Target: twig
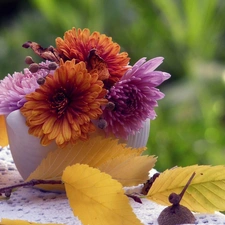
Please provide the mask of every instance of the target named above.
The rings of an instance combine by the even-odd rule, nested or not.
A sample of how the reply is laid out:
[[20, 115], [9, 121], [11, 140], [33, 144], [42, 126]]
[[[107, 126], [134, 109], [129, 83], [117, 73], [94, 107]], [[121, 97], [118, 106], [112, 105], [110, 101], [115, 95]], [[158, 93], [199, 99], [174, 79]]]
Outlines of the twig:
[[141, 191], [141, 194], [146, 195], [147, 195], [150, 189], [155, 181], [158, 176], [159, 178], [160, 173], [155, 173], [150, 179], [145, 182], [147, 183], [144, 183], [144, 185]]
[[181, 200], [186, 190], [189, 186], [193, 179], [196, 174], [197, 173], [193, 172], [192, 176], [191, 176], [183, 189], [179, 195], [180, 197]]
[[43, 184], [53, 184], [51, 185], [58, 184], [62, 184], [62, 181], [60, 180], [44, 180], [32, 179], [34, 180], [30, 180], [30, 181], [18, 184], [9, 186], [2, 188], [0, 188], [0, 195], [5, 194], [6, 197], [10, 197], [12, 190], [15, 188], [30, 186], [32, 187], [33, 186]]
[[142, 202], [140, 198], [140, 197], [134, 195], [128, 194], [126, 194], [126, 196], [131, 198], [136, 202], [142, 204]]

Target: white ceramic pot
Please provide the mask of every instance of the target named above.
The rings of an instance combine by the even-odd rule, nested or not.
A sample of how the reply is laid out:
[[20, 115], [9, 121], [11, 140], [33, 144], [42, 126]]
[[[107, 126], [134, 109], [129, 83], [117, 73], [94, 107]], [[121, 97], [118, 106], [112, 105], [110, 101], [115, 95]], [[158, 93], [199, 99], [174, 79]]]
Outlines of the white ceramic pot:
[[6, 118], [6, 122], [9, 142], [11, 153], [15, 164], [19, 172], [24, 180], [35, 170], [42, 160], [42, 159], [46, 157], [49, 151], [56, 149], [56, 145], [57, 144], [53, 143], [48, 146], [44, 146], [40, 145], [40, 139], [36, 137], [29, 134], [28, 131], [28, 126], [26, 126], [24, 116], [20, 112], [20, 110], [17, 110], [10, 113]]
[[[9, 141], [10, 148], [13, 159], [18, 170], [24, 180], [32, 173], [46, 156], [51, 151], [57, 148], [55, 142], [47, 146], [42, 146], [40, 143], [40, 139], [32, 135], [28, 134], [28, 128], [25, 123], [25, 118], [20, 112], [20, 110], [16, 110], [11, 113], [6, 117], [6, 121]], [[148, 140], [150, 128], [150, 120], [147, 120], [144, 125], [142, 129], [135, 135], [130, 135], [128, 139], [127, 145], [135, 148], [140, 147], [146, 146]]]
[[129, 135], [127, 143], [128, 146], [135, 148], [143, 147], [147, 144], [150, 132], [150, 119], [147, 119], [144, 123], [143, 128], [141, 128], [137, 133], [136, 131], [135, 135]]

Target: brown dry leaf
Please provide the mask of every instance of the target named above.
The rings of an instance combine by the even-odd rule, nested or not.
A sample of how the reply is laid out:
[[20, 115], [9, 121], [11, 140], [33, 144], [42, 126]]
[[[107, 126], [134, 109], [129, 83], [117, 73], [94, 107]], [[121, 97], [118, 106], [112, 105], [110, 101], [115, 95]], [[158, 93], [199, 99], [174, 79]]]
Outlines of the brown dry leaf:
[[43, 48], [42, 46], [35, 42], [29, 41], [28, 41], [22, 45], [22, 47], [27, 48], [31, 48], [34, 52], [35, 53], [42, 58], [46, 60], [48, 60], [53, 61], [58, 63], [60, 60], [59, 54], [57, 50], [53, 47], [51, 46], [47, 48]]
[[108, 79], [110, 75], [108, 70], [107, 65], [104, 61], [96, 52], [97, 52], [96, 49], [91, 49], [93, 50], [90, 50], [88, 57], [88, 65], [86, 66], [90, 67], [90, 70], [95, 69], [98, 71], [98, 76], [100, 80], [104, 80]]
[[[156, 159], [152, 157], [141, 156], [142, 160], [137, 159], [137, 162], [141, 162], [142, 164], [133, 163], [132, 158], [134, 161], [136, 157], [140, 158], [140, 155], [144, 152], [145, 148], [134, 149], [126, 147], [125, 144], [118, 144], [118, 140], [115, 139], [105, 138], [98, 136], [92, 136], [88, 141], [84, 142], [80, 141], [75, 145], [67, 147], [64, 149], [57, 149], [49, 153], [47, 157], [41, 163], [35, 171], [28, 177], [27, 181], [34, 179], [51, 179], [60, 180], [62, 175], [63, 170], [68, 166], [78, 163], [82, 164], [86, 164], [92, 167], [99, 168], [103, 163], [107, 165], [107, 161], [111, 161], [116, 160], [117, 163], [119, 160], [122, 165], [122, 160], [126, 160], [126, 157], [131, 159], [124, 163], [123, 169], [121, 173], [127, 173], [126, 167], [132, 169], [136, 176], [138, 176], [137, 171], [138, 171], [141, 178], [137, 180], [135, 176], [129, 177], [127, 177], [126, 185], [129, 185], [129, 179], [130, 181], [130, 185], [139, 184], [140, 180], [144, 178], [143, 183], [146, 179], [149, 171], [155, 163]], [[53, 186], [52, 185], [48, 186], [45, 185], [41, 188], [50, 189], [64, 189], [63, 184], [59, 187]], [[112, 175], [114, 175], [114, 166], [112, 162]], [[111, 174], [110, 172], [110, 168], [107, 168], [107, 173]], [[135, 177], [136, 180], [131, 180]], [[127, 176], [125, 174], [121, 177]], [[144, 166], [143, 168], [142, 163], [146, 166]], [[117, 178], [119, 176], [116, 174]], [[121, 160], [118, 158], [121, 157]]]
[[179, 167], [169, 170], [164, 171], [154, 182], [147, 195], [148, 199], [164, 205], [171, 205], [168, 200], [168, 196], [172, 193], [180, 193], [187, 182], [191, 175], [195, 172], [196, 174], [194, 178], [185, 193], [180, 203], [182, 205], [188, 207], [191, 211], [202, 212], [207, 212], [212, 213], [215, 211], [225, 211], [225, 166], [221, 165], [217, 166], [204, 166], [192, 165], [194, 166], [183, 167]]
[[69, 200], [70, 205], [73, 210], [74, 215], [78, 217], [81, 221], [83, 225], [87, 225], [91, 224], [98, 225], [113, 225], [118, 224], [141, 225], [142, 223], [138, 220], [136, 216], [133, 212], [128, 199], [125, 195], [122, 185], [118, 181], [114, 180], [111, 176], [87, 165], [76, 164], [72, 166], [67, 167], [63, 173], [62, 179], [65, 184], [67, 196]]
[[0, 115], [0, 146], [7, 146], [9, 144], [8, 139], [7, 131], [6, 126], [5, 117], [4, 115]]
[[48, 224], [44, 223], [46, 224], [40, 223], [36, 223], [30, 222], [23, 220], [15, 220], [7, 219], [3, 218], [0, 223], [0, 225], [64, 225], [66, 224], [47, 223]]

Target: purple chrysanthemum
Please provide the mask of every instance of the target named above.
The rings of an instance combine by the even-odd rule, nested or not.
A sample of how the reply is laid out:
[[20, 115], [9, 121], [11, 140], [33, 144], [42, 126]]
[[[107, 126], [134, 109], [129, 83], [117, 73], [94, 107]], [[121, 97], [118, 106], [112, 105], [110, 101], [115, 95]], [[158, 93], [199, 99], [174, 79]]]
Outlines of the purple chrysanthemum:
[[158, 106], [157, 100], [161, 100], [165, 95], [156, 88], [156, 87], [166, 80], [170, 78], [170, 74], [164, 72], [158, 71], [154, 71], [163, 61], [163, 57], [158, 57], [150, 60], [146, 62], [146, 58], [142, 58], [138, 61], [135, 64], [132, 68], [127, 71], [120, 81], [115, 84], [109, 91], [106, 97], [109, 102], [109, 106], [114, 106], [114, 108], [108, 107], [104, 108], [103, 117], [106, 121], [108, 125], [105, 129], [107, 134], [113, 133], [117, 138], [122, 138], [126, 140], [129, 134], [134, 134], [142, 128], [144, 122], [147, 118], [151, 119], [155, 119], [156, 115], [154, 108]]
[[[8, 114], [13, 111], [19, 109], [23, 106], [26, 101], [25, 99], [25, 95], [34, 91], [35, 91], [35, 89], [39, 87], [39, 84], [37, 83], [37, 79], [45, 77], [49, 72], [49, 70], [45, 69], [39, 69], [37, 73], [32, 73], [28, 70], [30, 69], [25, 68], [23, 73], [21, 72], [16, 72], [12, 75], [8, 74], [4, 79], [0, 81], [0, 115], [3, 114]], [[39, 64], [39, 65], [43, 67], [47, 67], [51, 62], [50, 61], [46, 61]]]

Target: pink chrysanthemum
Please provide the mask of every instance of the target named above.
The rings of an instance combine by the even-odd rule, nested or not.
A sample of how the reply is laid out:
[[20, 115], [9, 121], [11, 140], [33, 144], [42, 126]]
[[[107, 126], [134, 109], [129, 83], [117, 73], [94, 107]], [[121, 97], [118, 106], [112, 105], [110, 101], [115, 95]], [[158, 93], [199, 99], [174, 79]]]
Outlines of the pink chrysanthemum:
[[[26, 101], [25, 96], [27, 94], [35, 91], [35, 89], [39, 87], [39, 84], [37, 83], [37, 79], [45, 77], [49, 72], [49, 70], [45, 69], [39, 69], [37, 73], [32, 73], [26, 68], [25, 67], [24, 72], [16, 72], [12, 75], [8, 74], [4, 79], [0, 81], [0, 114], [8, 114], [13, 111], [19, 109], [23, 106]], [[46, 61], [39, 64], [43, 67], [47, 67], [51, 62], [50, 61]]]
[[114, 134], [118, 138], [122, 138], [126, 140], [129, 134], [133, 134], [141, 129], [143, 125], [143, 123], [147, 118], [151, 119], [155, 119], [156, 115], [154, 108], [158, 106], [157, 100], [161, 100], [165, 95], [156, 88], [156, 87], [166, 80], [170, 78], [170, 74], [164, 72], [158, 71], [154, 71], [163, 61], [163, 57], [157, 57], [146, 62], [146, 58], [140, 59], [132, 68], [127, 71], [120, 81], [115, 84], [109, 91], [106, 97], [108, 99], [110, 107], [106, 107], [103, 114], [103, 117], [106, 121], [108, 125], [105, 129], [107, 134]]

